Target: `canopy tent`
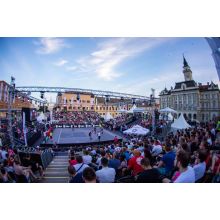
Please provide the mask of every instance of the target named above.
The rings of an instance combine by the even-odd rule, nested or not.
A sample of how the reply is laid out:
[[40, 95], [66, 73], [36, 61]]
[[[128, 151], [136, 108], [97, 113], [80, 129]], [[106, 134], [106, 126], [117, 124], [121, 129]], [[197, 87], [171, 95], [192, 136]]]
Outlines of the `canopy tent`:
[[181, 114], [178, 119], [174, 120], [175, 121], [171, 124], [171, 128], [176, 129], [184, 129], [192, 127], [186, 122], [186, 121], [182, 113]]
[[116, 111], [119, 113], [126, 113], [128, 111], [122, 108], [121, 108]]
[[47, 118], [42, 111], [38, 117], [37, 116], [37, 121], [40, 122], [44, 121], [42, 120], [47, 120]]
[[173, 121], [173, 117], [174, 118], [170, 112], [168, 115], [168, 119], [169, 121]]
[[114, 118], [112, 116], [108, 111], [104, 117], [104, 120], [107, 121], [111, 120], [112, 119]]
[[132, 111], [135, 113], [142, 113], [146, 111], [144, 108], [136, 108]]
[[168, 107], [165, 108], [158, 111], [161, 113], [177, 113], [177, 111], [175, 111], [175, 110]]
[[137, 108], [135, 104], [134, 104], [130, 110], [126, 112], [129, 113], [134, 113], [134, 110]]
[[149, 133], [150, 131], [151, 130], [142, 127], [138, 125], [136, 125], [134, 126], [133, 127], [128, 129], [123, 132], [125, 134], [142, 135], [145, 135]]

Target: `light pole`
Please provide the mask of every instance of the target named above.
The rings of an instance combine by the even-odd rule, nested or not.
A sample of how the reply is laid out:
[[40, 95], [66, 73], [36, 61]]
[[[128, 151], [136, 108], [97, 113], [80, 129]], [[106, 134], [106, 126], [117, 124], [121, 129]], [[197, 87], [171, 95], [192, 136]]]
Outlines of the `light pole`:
[[7, 114], [8, 122], [8, 132], [12, 148], [14, 148], [15, 147], [13, 131], [12, 124], [12, 104], [15, 97], [15, 78], [13, 77], [11, 77], [11, 80], [10, 85], [8, 91], [8, 116]]
[[154, 134], [155, 130], [155, 111], [154, 106], [155, 108], [154, 104], [155, 106], [155, 89], [150, 89], [152, 90], [152, 94], [150, 96], [150, 104], [152, 107], [152, 134]]

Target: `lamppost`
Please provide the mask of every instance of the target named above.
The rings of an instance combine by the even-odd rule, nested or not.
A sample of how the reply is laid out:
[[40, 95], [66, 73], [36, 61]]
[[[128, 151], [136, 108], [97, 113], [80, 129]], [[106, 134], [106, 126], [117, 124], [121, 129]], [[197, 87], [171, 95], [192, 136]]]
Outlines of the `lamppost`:
[[151, 89], [152, 93], [150, 96], [150, 106], [152, 106], [152, 134], [156, 133], [155, 132], [155, 89]]
[[105, 118], [107, 116], [108, 104], [110, 100], [109, 95], [106, 95], [105, 98]]
[[8, 91], [8, 116], [7, 114], [8, 122], [8, 132], [12, 148], [14, 148], [15, 147], [13, 131], [12, 124], [12, 104], [15, 97], [15, 78], [13, 77], [11, 77], [11, 80], [10, 85]]

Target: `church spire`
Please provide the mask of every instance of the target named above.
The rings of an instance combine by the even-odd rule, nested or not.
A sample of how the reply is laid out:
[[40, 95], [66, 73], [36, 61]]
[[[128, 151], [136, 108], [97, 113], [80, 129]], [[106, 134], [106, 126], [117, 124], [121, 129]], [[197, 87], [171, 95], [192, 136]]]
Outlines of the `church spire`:
[[189, 67], [188, 63], [185, 58], [183, 53], [183, 67]]

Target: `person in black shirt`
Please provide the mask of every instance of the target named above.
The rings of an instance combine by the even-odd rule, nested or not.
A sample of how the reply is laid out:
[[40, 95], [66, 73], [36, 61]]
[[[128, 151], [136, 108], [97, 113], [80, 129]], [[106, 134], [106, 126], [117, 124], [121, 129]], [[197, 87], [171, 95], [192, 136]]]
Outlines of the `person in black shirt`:
[[23, 160], [23, 166], [28, 167], [30, 168], [33, 173], [39, 172], [40, 178], [43, 178], [44, 177], [44, 173], [43, 168], [41, 165], [38, 165], [40, 164], [31, 160], [31, 156], [29, 155], [27, 155]]
[[160, 174], [158, 170], [156, 168], [152, 168], [150, 164], [150, 160], [147, 158], [143, 158], [140, 163], [141, 163], [141, 165], [144, 170], [144, 171], [139, 174], [136, 178], [136, 182], [139, 183], [159, 183], [161, 182], [160, 178]]
[[84, 183], [84, 181], [82, 177], [82, 173], [78, 173], [77, 175], [77, 173], [74, 167], [75, 166], [70, 165], [68, 168], [68, 170], [70, 177], [69, 183]]

